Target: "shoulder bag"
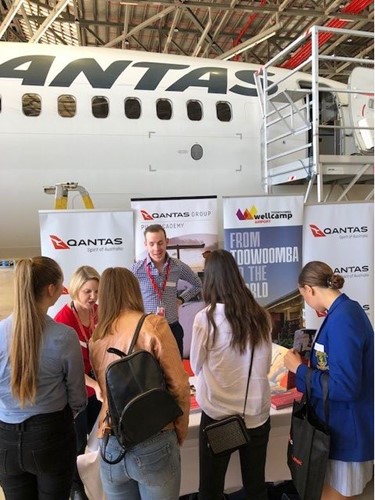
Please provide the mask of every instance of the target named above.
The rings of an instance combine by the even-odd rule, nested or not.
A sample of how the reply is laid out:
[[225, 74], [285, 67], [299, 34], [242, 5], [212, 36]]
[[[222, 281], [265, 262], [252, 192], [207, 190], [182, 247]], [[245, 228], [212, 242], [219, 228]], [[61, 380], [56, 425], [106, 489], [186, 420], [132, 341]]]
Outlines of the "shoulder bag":
[[245, 419], [245, 415], [250, 377], [253, 363], [254, 349], [252, 349], [250, 365], [249, 370], [243, 411], [242, 415], [234, 415], [230, 416], [208, 425], [203, 429], [206, 436], [210, 450], [215, 455], [230, 453], [249, 443], [250, 439], [246, 428]]

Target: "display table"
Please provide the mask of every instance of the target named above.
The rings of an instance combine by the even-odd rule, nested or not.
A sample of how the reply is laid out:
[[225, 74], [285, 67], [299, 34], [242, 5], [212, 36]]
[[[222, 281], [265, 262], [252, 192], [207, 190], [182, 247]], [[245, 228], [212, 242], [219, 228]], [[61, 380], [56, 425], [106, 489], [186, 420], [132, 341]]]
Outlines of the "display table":
[[[287, 447], [290, 427], [291, 411], [291, 407], [279, 410], [275, 410], [271, 409], [271, 431], [267, 450], [266, 473], [266, 481], [275, 482], [290, 479], [290, 474], [287, 464]], [[182, 474], [180, 495], [183, 495], [198, 491], [199, 471], [199, 452], [198, 444], [199, 434], [200, 412], [190, 414], [189, 429], [187, 438], [181, 449], [181, 456]], [[242, 483], [239, 459], [239, 452], [234, 452], [231, 457], [226, 476], [225, 487], [225, 492], [232, 492], [241, 489]]]

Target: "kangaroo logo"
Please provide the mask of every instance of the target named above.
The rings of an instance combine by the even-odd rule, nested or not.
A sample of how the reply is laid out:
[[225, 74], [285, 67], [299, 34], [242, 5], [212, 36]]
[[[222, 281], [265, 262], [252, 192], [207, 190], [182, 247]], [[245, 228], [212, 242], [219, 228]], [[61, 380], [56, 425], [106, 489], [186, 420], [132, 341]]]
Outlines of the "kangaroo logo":
[[50, 235], [50, 238], [55, 249], [57, 250], [61, 250], [70, 249], [70, 248], [62, 239], [55, 235]]
[[313, 224], [310, 224], [310, 228], [314, 237], [326, 237], [326, 236], [322, 230], [317, 226]]
[[143, 210], [141, 210], [141, 213], [144, 220], [154, 220], [154, 219], [147, 211]]

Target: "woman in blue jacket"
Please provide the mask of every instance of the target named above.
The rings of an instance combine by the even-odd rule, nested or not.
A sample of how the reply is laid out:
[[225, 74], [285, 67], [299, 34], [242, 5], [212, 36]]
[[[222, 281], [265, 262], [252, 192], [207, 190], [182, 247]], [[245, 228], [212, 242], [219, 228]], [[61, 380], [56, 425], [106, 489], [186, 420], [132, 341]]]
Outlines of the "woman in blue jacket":
[[299, 354], [292, 349], [285, 356], [285, 366], [296, 375], [297, 390], [304, 392], [306, 371], [312, 368], [312, 403], [320, 417], [324, 418], [322, 403], [322, 390], [321, 379], [324, 371], [329, 374], [329, 400], [331, 440], [330, 454], [322, 496], [322, 500], [333, 500], [353, 497], [362, 493], [373, 472], [374, 428], [374, 344], [373, 329], [368, 318], [359, 303], [339, 291], [343, 286], [345, 280], [341, 275], [335, 274], [327, 264], [317, 261], [312, 261], [305, 265], [301, 272], [298, 282], [300, 293], [308, 305], [317, 311], [327, 313], [312, 345], [310, 368], [303, 364]]

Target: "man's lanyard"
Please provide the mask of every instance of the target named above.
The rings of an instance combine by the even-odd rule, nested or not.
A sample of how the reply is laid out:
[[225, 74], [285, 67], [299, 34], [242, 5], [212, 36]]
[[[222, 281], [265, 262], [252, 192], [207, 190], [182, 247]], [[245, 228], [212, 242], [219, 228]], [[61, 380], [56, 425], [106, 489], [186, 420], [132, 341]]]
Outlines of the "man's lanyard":
[[169, 258], [167, 265], [165, 273], [165, 277], [162, 284], [162, 286], [160, 289], [159, 287], [150, 271], [150, 266], [145, 263], [146, 270], [154, 290], [159, 299], [160, 303], [161, 303], [162, 298], [167, 282], [169, 276], [170, 268], [170, 260]]
[[[86, 342], [86, 346], [82, 346], [88, 348], [89, 341], [95, 327], [94, 315], [92, 311], [90, 309], [89, 316], [89, 324], [88, 328], [89, 332], [89, 337], [87, 337], [87, 334], [85, 328], [80, 319], [77, 311], [73, 301], [71, 303], [71, 309], [76, 319], [80, 329], [82, 335]], [[84, 342], [80, 342], [81, 346]]]

